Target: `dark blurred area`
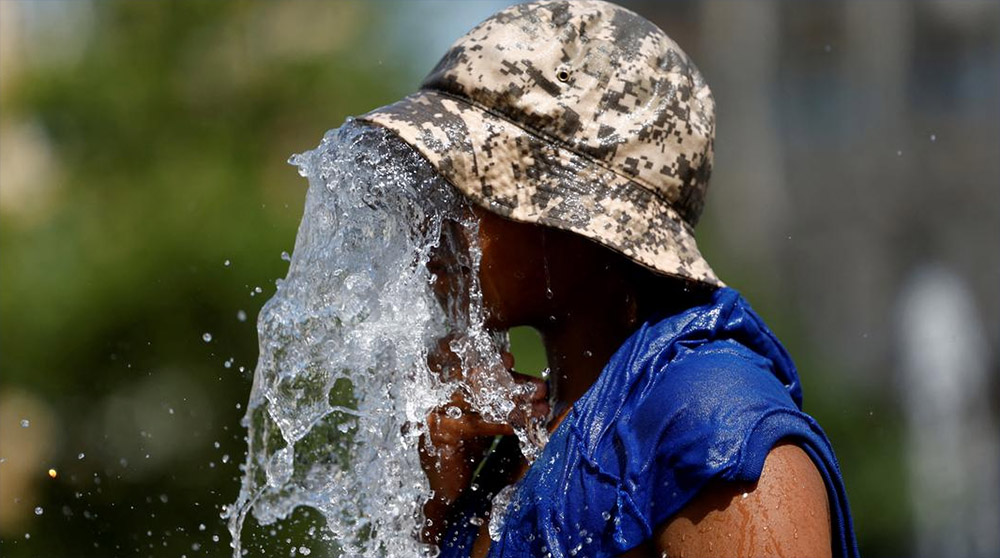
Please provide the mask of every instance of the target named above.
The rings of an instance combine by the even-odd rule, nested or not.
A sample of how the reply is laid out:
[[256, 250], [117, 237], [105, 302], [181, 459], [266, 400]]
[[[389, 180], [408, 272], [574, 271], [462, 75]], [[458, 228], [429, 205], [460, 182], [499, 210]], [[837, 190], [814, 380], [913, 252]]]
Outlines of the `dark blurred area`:
[[[235, 500], [245, 445], [240, 424], [256, 357], [255, 316], [285, 273], [307, 186], [285, 159], [317, 144], [327, 128], [411, 92], [453, 39], [508, 2], [214, 2], [4, 1], [0, 3], [0, 552], [4, 556], [228, 556], [231, 552], [221, 508]], [[1000, 453], [997, 430], [1000, 298], [1000, 4], [991, 2], [757, 2], [634, 2], [625, 4], [659, 25], [693, 57], [714, 89], [718, 110], [715, 172], [698, 242], [722, 278], [747, 296], [795, 356], [805, 385], [806, 409], [825, 427], [838, 451], [864, 556], [995, 556], [1000, 553]], [[317, 522], [307, 511], [283, 525], [247, 529], [260, 555], [320, 554], [307, 533]], [[523, 361], [539, 360], [522, 344]]]

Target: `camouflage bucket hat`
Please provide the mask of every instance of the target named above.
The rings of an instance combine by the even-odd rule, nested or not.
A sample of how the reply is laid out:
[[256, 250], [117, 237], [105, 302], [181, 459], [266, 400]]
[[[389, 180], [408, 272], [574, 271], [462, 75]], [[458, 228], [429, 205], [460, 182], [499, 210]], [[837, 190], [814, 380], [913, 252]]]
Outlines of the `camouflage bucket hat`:
[[714, 102], [705, 80], [684, 52], [656, 26], [630, 11], [606, 2], [553, 0], [516, 5], [495, 14], [458, 40], [425, 79], [419, 92], [357, 118], [390, 129], [425, 156], [443, 177], [483, 208], [516, 221], [541, 224], [578, 233], [615, 250], [657, 272], [714, 285], [722, 284], [699, 252], [692, 232], [702, 210], [713, 158]]

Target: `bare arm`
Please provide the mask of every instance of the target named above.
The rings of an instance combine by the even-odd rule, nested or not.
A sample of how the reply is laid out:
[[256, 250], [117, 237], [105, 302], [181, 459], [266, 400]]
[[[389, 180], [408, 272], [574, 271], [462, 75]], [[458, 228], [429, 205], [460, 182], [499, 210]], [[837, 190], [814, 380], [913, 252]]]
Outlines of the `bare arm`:
[[669, 557], [682, 556], [689, 558], [716, 556], [737, 556], [828, 557], [832, 555], [829, 505], [823, 479], [808, 455], [800, 447], [790, 444], [778, 444], [767, 456], [761, 476], [756, 484], [746, 485], [719, 482], [710, 485], [693, 501], [659, 528], [655, 536], [656, 555]]

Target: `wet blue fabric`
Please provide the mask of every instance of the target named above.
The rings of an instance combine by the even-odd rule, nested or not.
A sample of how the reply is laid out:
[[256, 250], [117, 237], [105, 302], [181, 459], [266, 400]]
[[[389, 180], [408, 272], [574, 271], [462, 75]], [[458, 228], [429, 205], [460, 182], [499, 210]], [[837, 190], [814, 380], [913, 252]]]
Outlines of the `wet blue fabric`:
[[[576, 556], [598, 557], [615, 556], [650, 539], [656, 527], [689, 503], [710, 480], [752, 482], [758, 480], [767, 454], [778, 441], [789, 440], [807, 451], [824, 479], [830, 501], [834, 556], [858, 555], [845, 489], [831, 445], [818, 424], [801, 410], [802, 394], [796, 369], [788, 353], [742, 297], [730, 288], [717, 289], [710, 304], [642, 325], [613, 356], [592, 388], [578, 400], [516, 489], [506, 512], [500, 537], [490, 545], [490, 558], [537, 556], [565, 557]], [[461, 556], [475, 536], [474, 528], [451, 533], [452, 548], [443, 549], [441, 556]]]

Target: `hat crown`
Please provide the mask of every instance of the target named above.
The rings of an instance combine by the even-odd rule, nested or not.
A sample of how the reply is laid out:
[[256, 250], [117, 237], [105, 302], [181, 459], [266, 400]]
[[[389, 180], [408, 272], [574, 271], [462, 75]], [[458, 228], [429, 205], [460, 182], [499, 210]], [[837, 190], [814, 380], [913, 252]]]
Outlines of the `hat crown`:
[[456, 42], [427, 77], [421, 87], [457, 96], [593, 160], [620, 175], [629, 177], [669, 203], [693, 227], [702, 210], [712, 164], [714, 129], [714, 102], [706, 82], [686, 54], [658, 27], [633, 12], [606, 2], [557, 0], [515, 5], [487, 19]]

